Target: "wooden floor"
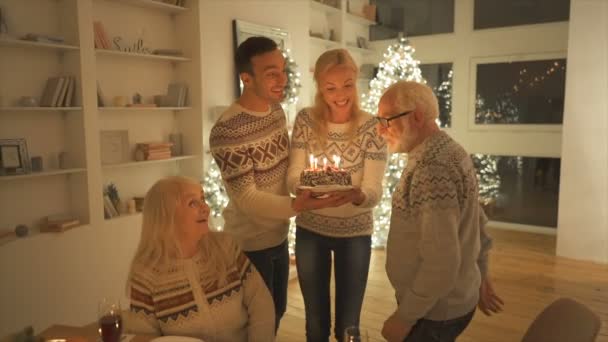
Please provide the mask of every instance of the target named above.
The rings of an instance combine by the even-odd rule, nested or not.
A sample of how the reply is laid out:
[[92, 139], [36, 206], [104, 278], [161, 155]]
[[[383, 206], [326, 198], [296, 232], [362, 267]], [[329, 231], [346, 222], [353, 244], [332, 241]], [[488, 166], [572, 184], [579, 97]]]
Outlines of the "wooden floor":
[[[520, 341], [525, 331], [534, 318], [543, 308], [556, 299], [562, 297], [570, 297], [587, 305], [602, 318], [602, 327], [597, 342], [608, 342], [608, 265], [601, 265], [555, 257], [555, 236], [551, 236], [494, 229], [490, 231], [494, 239], [494, 247], [491, 254], [490, 269], [496, 290], [506, 303], [504, 312], [492, 317], [486, 317], [478, 311], [471, 324], [459, 339], [460, 342], [486, 341], [491, 342], [509, 342]], [[385, 318], [395, 310], [393, 291], [384, 272], [385, 254], [383, 250], [373, 250], [369, 278], [362, 312], [361, 325], [368, 333], [370, 341], [383, 341], [380, 331]], [[305, 341], [305, 330], [304, 307], [300, 290], [297, 280], [291, 280], [289, 287], [288, 310], [281, 323], [277, 341], [284, 342], [292, 342]]]

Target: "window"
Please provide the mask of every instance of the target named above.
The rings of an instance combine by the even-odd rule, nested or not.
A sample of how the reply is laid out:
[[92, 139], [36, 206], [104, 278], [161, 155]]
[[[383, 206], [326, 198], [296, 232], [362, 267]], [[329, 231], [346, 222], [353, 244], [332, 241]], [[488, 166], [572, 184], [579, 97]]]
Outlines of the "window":
[[399, 32], [403, 32], [407, 36], [417, 36], [453, 32], [454, 28], [454, 0], [374, 0], [371, 2], [377, 6], [376, 14], [379, 25], [371, 26], [370, 39], [375, 40], [389, 39], [398, 37]]
[[566, 59], [552, 59], [550, 60], [542, 60], [477, 64], [476, 75], [475, 124], [562, 124], [563, 116], [565, 89]]
[[437, 97], [439, 104], [439, 110], [438, 125], [442, 128], [451, 127], [452, 90], [452, 63], [443, 63], [441, 64], [423, 64], [419, 66], [423, 77], [426, 81], [428, 86], [432, 88]]
[[554, 158], [498, 156], [479, 154], [474, 154], [472, 158], [478, 173], [480, 200], [484, 209], [490, 220], [547, 227], [557, 227], [560, 171], [560, 158]]
[[474, 29], [480, 29], [504, 27], [520, 25], [544, 23], [562, 21], [569, 21], [570, 0], [475, 0], [474, 19]]

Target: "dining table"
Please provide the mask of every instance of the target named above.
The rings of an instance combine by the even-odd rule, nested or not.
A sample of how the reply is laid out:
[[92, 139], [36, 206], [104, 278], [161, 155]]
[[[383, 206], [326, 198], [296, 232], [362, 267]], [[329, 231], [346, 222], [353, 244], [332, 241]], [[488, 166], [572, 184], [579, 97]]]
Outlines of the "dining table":
[[[96, 342], [101, 341], [99, 336], [97, 323], [92, 323], [81, 327], [66, 325], [61, 325], [59, 324], [53, 325], [41, 332], [38, 336], [42, 341], [55, 342]], [[120, 342], [148, 342], [158, 336], [148, 335], [143, 335], [123, 334]]]

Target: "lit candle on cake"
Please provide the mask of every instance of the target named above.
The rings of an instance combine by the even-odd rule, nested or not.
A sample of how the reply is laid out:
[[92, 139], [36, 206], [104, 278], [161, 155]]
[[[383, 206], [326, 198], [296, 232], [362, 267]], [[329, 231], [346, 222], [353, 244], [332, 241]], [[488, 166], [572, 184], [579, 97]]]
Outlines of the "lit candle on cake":
[[323, 159], [323, 170], [326, 170], [327, 168], [327, 159], [325, 156]]
[[340, 169], [340, 162], [341, 158], [338, 156], [334, 156], [334, 164], [336, 169]]
[[310, 154], [309, 157], [309, 168], [312, 168], [310, 169], [314, 168], [314, 158], [313, 154]]

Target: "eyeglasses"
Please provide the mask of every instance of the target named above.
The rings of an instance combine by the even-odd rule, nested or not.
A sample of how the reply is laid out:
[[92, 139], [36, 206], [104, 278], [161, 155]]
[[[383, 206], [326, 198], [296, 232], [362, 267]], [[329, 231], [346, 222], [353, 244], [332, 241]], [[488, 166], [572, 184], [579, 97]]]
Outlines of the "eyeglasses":
[[376, 118], [380, 125], [384, 128], [389, 128], [390, 126], [389, 122], [392, 120], [399, 118], [414, 112], [412, 109], [411, 111], [407, 111], [387, 118], [381, 117], [376, 117]]

